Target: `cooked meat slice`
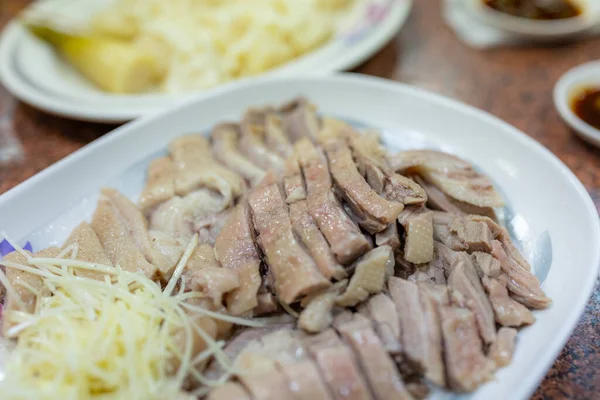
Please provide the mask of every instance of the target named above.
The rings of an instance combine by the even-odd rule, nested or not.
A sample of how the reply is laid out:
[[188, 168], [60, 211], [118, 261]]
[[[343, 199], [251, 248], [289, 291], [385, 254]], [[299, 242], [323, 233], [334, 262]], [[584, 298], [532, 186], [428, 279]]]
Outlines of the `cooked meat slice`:
[[112, 204], [119, 218], [129, 232], [138, 248], [148, 262], [158, 268], [158, 272], [163, 276], [169, 276], [173, 265], [151, 244], [148, 233], [148, 222], [138, 207], [134, 204], [126, 197], [114, 189], [104, 188], [101, 192], [103, 197], [109, 200]]
[[332, 177], [337, 189], [347, 202], [352, 210], [360, 219], [361, 226], [371, 233], [381, 232], [390, 223], [394, 222], [404, 207], [401, 203], [393, 202], [387, 200], [380, 196], [373, 190], [359, 173], [352, 156], [352, 152], [345, 141], [339, 140], [329, 142], [326, 147], [326, 151], [329, 161], [329, 165]]
[[444, 346], [444, 353], [447, 369], [448, 383], [451, 389], [463, 392], [473, 391], [480, 385], [491, 378], [494, 365], [485, 356], [482, 349], [482, 342], [478, 333], [475, 317], [471, 311], [455, 307], [444, 306], [440, 308]]
[[207, 244], [199, 244], [194, 250], [191, 255], [186, 264], [186, 268], [182, 276], [185, 276], [186, 271], [196, 271], [208, 267], [215, 268], [219, 268], [220, 266], [215, 256], [214, 249], [211, 245]]
[[367, 384], [364, 379], [357, 366], [355, 358], [351, 351], [340, 339], [331, 328], [319, 334], [310, 336], [304, 338], [304, 344], [320, 369], [321, 375], [329, 387], [333, 395], [336, 400], [368, 400], [372, 399]]
[[429, 283], [437, 285], [446, 285], [446, 279], [444, 270], [439, 267], [432, 262], [422, 266], [418, 266], [413, 274], [408, 276], [406, 279], [410, 280], [410, 281], [419, 283], [421, 282], [425, 283]]
[[244, 371], [237, 377], [248, 390], [251, 394], [253, 399], [258, 400], [274, 400], [289, 399], [293, 398], [293, 394], [288, 386], [286, 378], [282, 373], [278, 371], [277, 366], [274, 360], [263, 355], [261, 345], [254, 349], [249, 346], [243, 350], [236, 360], [234, 367], [239, 371]]
[[183, 196], [200, 188], [206, 188], [214, 190], [222, 195], [224, 203], [228, 205], [245, 192], [245, 182], [241, 176], [229, 169], [219, 164], [212, 156], [208, 140], [200, 135], [186, 135], [173, 140], [169, 145], [170, 154], [175, 166], [175, 191], [177, 195]]
[[329, 286], [330, 282], [321, 275], [316, 264], [298, 242], [293, 233], [290, 219], [285, 201], [279, 188], [276, 184], [257, 188], [250, 193], [248, 200], [253, 213], [254, 225], [258, 234], [257, 241], [260, 245], [266, 258], [267, 263], [274, 279], [274, 290], [280, 300], [287, 304], [292, 303], [305, 295]]
[[156, 267], [147, 261], [143, 254], [138, 247], [130, 232], [130, 229], [122, 219], [124, 218], [111, 201], [105, 195], [101, 195], [96, 210], [93, 215], [91, 225], [95, 232], [111, 262], [112, 265], [118, 265], [126, 271], [137, 272], [141, 273], [150, 278], [154, 277], [157, 271]]
[[250, 396], [247, 392], [242, 385], [234, 382], [227, 382], [220, 386], [216, 387], [215, 389], [211, 390], [207, 396], [206, 400], [251, 400]]
[[284, 115], [283, 125], [285, 131], [292, 142], [295, 142], [302, 138], [307, 138], [314, 142], [317, 138], [320, 124], [318, 116], [316, 112], [316, 107], [304, 99], [297, 99], [292, 106], [288, 107]]
[[488, 345], [492, 343], [496, 340], [496, 333], [494, 317], [494, 312], [491, 305], [481, 284], [475, 269], [469, 257], [460, 257], [457, 260], [448, 279], [448, 286], [453, 290], [453, 294], [461, 294], [454, 297], [460, 306], [468, 308], [474, 313], [479, 331], [484, 343]]
[[493, 185], [489, 179], [475, 170], [471, 164], [447, 153], [429, 150], [416, 150], [398, 153], [389, 159], [392, 168], [399, 173], [416, 173], [454, 199], [479, 207], [500, 207], [504, 205], [503, 201], [499, 193], [494, 189]]
[[[104, 265], [112, 265], [110, 260], [92, 227], [87, 222], [83, 222], [75, 228], [63, 245], [63, 250], [69, 246], [75, 244], [77, 245], [77, 254], [76, 259], [85, 262], [94, 263]], [[74, 271], [76, 276], [100, 280], [104, 280], [104, 274], [91, 270], [78, 269]]]
[[404, 350], [409, 359], [423, 366], [427, 379], [443, 387], [445, 381], [444, 376], [444, 366], [442, 360], [442, 343], [440, 337], [440, 324], [434, 299], [426, 293], [422, 293], [416, 283], [399, 278], [391, 277], [388, 282], [391, 297], [396, 305], [396, 309], [400, 318], [401, 334], [401, 341]]
[[[192, 311], [187, 311], [191, 324], [194, 324], [207, 335], [214, 339], [217, 337], [219, 328], [215, 320], [207, 317], [203, 314]], [[203, 337], [199, 335], [196, 329], [192, 330], [191, 342], [192, 358], [209, 347], [208, 346]], [[172, 338], [174, 345], [182, 355], [184, 352], [188, 342], [187, 334], [184, 328], [182, 327], [172, 334]], [[180, 359], [174, 356], [169, 362], [171, 370], [176, 370], [180, 364]], [[197, 299], [193, 299], [196, 301], [191, 302], [194, 306], [201, 302]]]
[[405, 388], [404, 383], [393, 361], [388, 354], [380, 340], [371, 327], [370, 321], [358, 314], [353, 314], [350, 321], [348, 321], [336, 324], [336, 328], [355, 353], [366, 376], [370, 384], [371, 389], [374, 394], [376, 399], [381, 400], [412, 399], [412, 397]]
[[[11, 267], [6, 267], [5, 272], [6, 277], [18, 299], [13, 297], [10, 291], [7, 291], [6, 300], [3, 307], [2, 330], [2, 336], [9, 337], [8, 333], [10, 329], [17, 324], [9, 318], [13, 312], [18, 311], [29, 313], [34, 312], [38, 296], [29, 289], [31, 288], [38, 292], [42, 296], [50, 295], [49, 290], [44, 286], [43, 279], [39, 276], [26, 271], [19, 270]], [[0, 265], [5, 266], [5, 263], [12, 263], [25, 266], [29, 266], [27, 258], [17, 250], [4, 256], [0, 261]], [[38, 252], [32, 257], [54, 258], [60, 253], [60, 249], [55, 247], [51, 247]], [[30, 251], [25, 253], [31, 255]]]
[[191, 290], [202, 293], [206, 299], [210, 299], [214, 307], [220, 306], [224, 295], [240, 287], [240, 281], [236, 273], [229, 269], [219, 267], [217, 268], [208, 266], [194, 271], [189, 274], [189, 280], [186, 284]]
[[303, 300], [304, 309], [300, 314], [298, 321], [298, 327], [308, 332], [315, 333], [321, 332], [329, 327], [333, 320], [332, 312], [340, 291], [343, 291], [347, 285], [347, 281], [343, 280], [326, 289], [322, 292], [311, 295]]
[[317, 225], [329, 243], [339, 262], [345, 265], [351, 262], [369, 250], [371, 246], [356, 224], [350, 219], [343, 209], [339, 200], [332, 191], [332, 184], [326, 159], [323, 153], [312, 145], [308, 140], [300, 140], [295, 146], [306, 182], [307, 192], [307, 202], [308, 210]]
[[456, 251], [466, 251], [471, 252], [475, 251], [486, 252], [491, 252], [491, 242], [494, 238], [493, 234], [486, 223], [482, 221], [476, 220], [474, 216], [468, 216], [462, 217], [447, 213], [438, 212], [434, 212], [433, 224], [434, 226], [434, 239], [446, 245]]
[[261, 260], [254, 239], [254, 232], [251, 225], [250, 210], [246, 202], [239, 204], [234, 210], [215, 242], [215, 256], [222, 266], [237, 273], [241, 286], [226, 297], [227, 308], [232, 315], [243, 315], [258, 306], [257, 293], [262, 281], [259, 270]]
[[258, 304], [254, 309], [252, 314], [255, 316], [260, 316], [270, 314], [279, 311], [279, 305], [275, 295], [269, 292], [259, 292], [257, 296], [257, 300]]
[[267, 148], [264, 141], [265, 129], [265, 114], [264, 110], [249, 109], [245, 114], [240, 125], [241, 129], [241, 134], [239, 144], [240, 150], [254, 163], [265, 170], [273, 170], [279, 175], [283, 172], [284, 166], [284, 160], [277, 154]]
[[460, 254], [460, 252], [455, 251], [440, 242], [434, 241], [434, 258], [430, 264], [432, 266], [434, 266], [439, 269], [443, 270], [446, 276], [450, 275], [452, 265], [454, 265], [455, 260]]
[[450, 304], [450, 299], [448, 291], [448, 287], [445, 285], [435, 284], [427, 282], [417, 282], [420, 292], [426, 294], [437, 306], [448, 305]]
[[538, 309], [546, 308], [551, 304], [551, 300], [547, 297], [541, 288], [539, 281], [536, 276], [515, 262], [515, 259], [508, 256], [502, 245], [499, 241], [494, 240], [492, 243], [492, 255], [499, 260], [502, 270], [507, 277], [507, 288], [512, 293], [511, 297], [527, 307]]
[[306, 201], [299, 201], [290, 205], [289, 210], [293, 231], [307, 249], [309, 253], [316, 263], [322, 275], [328, 279], [334, 278], [338, 280], [345, 278], [347, 274], [343, 267], [337, 261], [327, 241], [308, 212]]
[[238, 143], [240, 134], [238, 125], [227, 123], [218, 125], [214, 128], [211, 134], [213, 150], [214, 156], [226, 166], [239, 174], [251, 183], [252, 187], [256, 185], [264, 178], [266, 171], [259, 167], [244, 156], [238, 149]]
[[393, 300], [387, 295], [383, 293], [379, 293], [369, 298], [360, 308], [364, 307], [369, 317], [373, 320], [376, 329], [388, 352], [392, 352], [392, 348], [396, 346], [396, 341], [400, 339], [401, 334], [399, 317]]
[[391, 247], [394, 251], [400, 247], [400, 239], [398, 231], [397, 223], [393, 222], [386, 227], [383, 231], [379, 232], [375, 235], [375, 242], [377, 246], [382, 246], [387, 245]]
[[283, 184], [286, 197], [286, 202], [290, 204], [302, 200], [306, 199], [306, 190], [298, 159], [296, 155], [291, 155], [286, 161], [285, 166]]
[[353, 306], [368, 298], [369, 295], [378, 293], [382, 291], [387, 277], [393, 275], [395, 262], [392, 249], [388, 246], [381, 246], [370, 251], [357, 260], [355, 264], [354, 273], [350, 279], [347, 289], [336, 300], [336, 304], [346, 307]]
[[489, 253], [477, 252], [472, 252], [472, 258], [478, 274], [481, 277], [487, 277], [494, 278], [500, 275], [501, 271], [501, 267], [500, 262]]
[[488, 278], [487, 276], [482, 279], [483, 285], [487, 292], [494, 312], [496, 322], [503, 326], [509, 326], [518, 327], [531, 324], [536, 320], [530, 310], [510, 297], [507, 289], [506, 284], [495, 278]]
[[284, 159], [290, 156], [293, 152], [293, 148], [292, 144], [284, 131], [282, 118], [274, 112], [267, 112], [265, 118], [265, 125], [264, 140], [269, 149], [273, 151]]
[[489, 357], [495, 364], [498, 369], [509, 364], [512, 358], [514, 352], [517, 333], [517, 330], [513, 328], [501, 327], [498, 332], [498, 340], [489, 348]]
[[155, 207], [161, 203], [167, 201], [175, 195], [174, 181], [175, 179], [175, 168], [171, 159], [167, 157], [160, 157], [152, 161], [148, 168], [146, 184], [140, 197], [140, 207], [146, 216]]
[[501, 243], [506, 254], [514, 263], [520, 266], [525, 270], [530, 271], [531, 267], [527, 261], [514, 246], [507, 230], [499, 225], [491, 219], [486, 217], [473, 215], [471, 219], [478, 222], [484, 222], [490, 229], [495, 239], [497, 239]]
[[456, 233], [459, 239], [466, 244], [469, 251], [480, 251], [487, 252], [491, 251], [491, 241], [493, 238], [492, 233], [488, 227], [484, 222], [467, 220], [465, 224], [458, 224], [450, 228]]
[[398, 220], [405, 230], [405, 235], [404, 258], [409, 262], [416, 264], [420, 264], [430, 262], [433, 258], [434, 251], [433, 240], [433, 213], [421, 207], [416, 207], [408, 207], [399, 215]]
[[174, 238], [171, 234], [156, 230], [148, 230], [149, 239], [153, 247], [157, 249], [169, 262], [172, 265], [176, 265], [180, 259], [190, 241], [179, 238]]
[[427, 204], [430, 208], [458, 215], [463, 215], [475, 214], [489, 217], [495, 220], [496, 217], [494, 209], [490, 207], [479, 207], [474, 205], [459, 201], [448, 196], [434, 185], [429, 183], [419, 176], [415, 174], [414, 178], [417, 183], [424, 189], [427, 195]]

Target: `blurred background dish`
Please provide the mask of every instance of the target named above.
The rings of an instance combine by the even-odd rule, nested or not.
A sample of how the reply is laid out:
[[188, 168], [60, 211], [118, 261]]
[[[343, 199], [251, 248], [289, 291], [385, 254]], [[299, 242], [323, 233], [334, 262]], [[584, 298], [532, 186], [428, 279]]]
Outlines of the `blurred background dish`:
[[565, 73], [557, 82], [554, 89], [554, 103], [560, 115], [567, 124], [578, 134], [585, 140], [597, 146], [600, 146], [600, 61], [593, 61], [578, 66]]
[[[337, 7], [342, 11], [324, 13], [319, 25], [332, 24], [328, 29], [306, 30], [306, 20], [298, 19], [296, 30], [303, 34], [293, 35], [289, 31], [283, 35], [304, 37], [304, 52], [296, 50], [279, 60], [263, 61], [277, 54], [277, 49], [286, 47], [280, 43], [278, 48], [264, 30], [274, 28], [269, 24], [253, 33], [253, 41], [269, 45], [261, 48], [276, 48], [266, 54], [256, 53], [250, 47], [229, 57], [222, 57], [214, 62], [212, 72], [201, 62], [206, 62], [201, 54], [188, 63], [174, 63], [176, 71], [170, 70], [165, 80], [146, 93], [119, 94], [106, 92], [84, 77], [73, 68], [73, 57], [58, 56], [56, 50], [60, 46], [51, 46], [32, 35], [20, 21], [14, 20], [7, 27], [0, 41], [0, 77], [3, 83], [12, 93], [26, 102], [51, 113], [84, 120], [107, 122], [120, 122], [160, 109], [198, 93], [236, 79], [262, 74], [285, 75], [313, 73], [326, 73], [351, 69], [367, 59], [389, 41], [404, 23], [412, 7], [412, 0], [311, 0], [311, 2]], [[67, 28], [75, 31], [96, 15], [99, 21], [111, 19], [98, 14], [108, 2], [104, 0], [84, 0], [76, 2], [60, 0], [46, 0], [33, 9], [39, 22], [41, 16], [49, 16], [51, 21], [56, 21], [55, 14], [61, 14], [58, 20], [68, 24]], [[162, 38], [175, 35], [174, 43], [184, 42], [185, 37], [180, 38], [183, 31], [165, 27], [164, 21], [156, 27], [145, 26], [146, 31], [161, 30]], [[121, 29], [128, 24], [95, 23], [99, 30]], [[221, 67], [237, 59], [248, 60], [251, 53], [251, 62], [241, 63], [235, 68]], [[128, 92], [127, 87], [116, 85], [114, 92]], [[269, 1], [260, 0], [264, 10]], [[199, 36], [207, 35], [206, 30], [199, 31]], [[222, 40], [222, 36], [217, 35], [212, 41]], [[194, 50], [198, 43], [187, 44]], [[158, 41], [140, 37], [154, 44]], [[128, 0], [124, 2], [134, 4], [137, 0]], [[314, 34], [314, 38], [309, 40], [308, 33]], [[170, 51], [159, 50], [159, 55]], [[287, 1], [282, 3], [299, 4]], [[180, 58], [183, 53], [178, 49]], [[185, 0], [176, 3], [184, 4]]]
[[553, 41], [570, 38], [583, 33], [598, 25], [600, 18], [600, 2], [593, 0], [463, 0], [472, 14], [482, 21], [500, 30], [521, 36], [527, 39], [541, 41]]

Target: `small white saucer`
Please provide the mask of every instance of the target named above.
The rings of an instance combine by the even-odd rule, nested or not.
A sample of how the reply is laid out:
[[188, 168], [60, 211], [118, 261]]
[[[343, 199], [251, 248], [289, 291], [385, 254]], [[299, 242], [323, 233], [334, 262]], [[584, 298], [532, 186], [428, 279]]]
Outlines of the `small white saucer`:
[[600, 131], [582, 120], [574, 113], [570, 106], [571, 100], [577, 91], [584, 87], [590, 86], [600, 88], [600, 61], [594, 61], [582, 64], [568, 71], [559, 79], [555, 85], [553, 94], [555, 106], [563, 120], [578, 134], [585, 140], [599, 147], [600, 147]]

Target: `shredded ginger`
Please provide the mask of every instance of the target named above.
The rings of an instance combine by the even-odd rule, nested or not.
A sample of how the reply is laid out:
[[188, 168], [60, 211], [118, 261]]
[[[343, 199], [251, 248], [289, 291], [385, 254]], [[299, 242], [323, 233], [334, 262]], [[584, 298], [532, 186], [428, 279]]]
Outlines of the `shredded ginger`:
[[[184, 399], [188, 397], [181, 389], [190, 376], [205, 384], [220, 384], [206, 380], [200, 372], [201, 362], [213, 356], [231, 373], [230, 362], [221, 349], [223, 343], [214, 341], [193, 322], [185, 309], [204, 312], [211, 317], [251, 326], [260, 325], [253, 321], [222, 315], [188, 305], [185, 300], [203, 295], [196, 292], [183, 293], [183, 286], [170, 295], [197, 241], [196, 235], [179, 263], [171, 280], [164, 291], [155, 282], [140, 274], [125, 271], [118, 267], [96, 265], [69, 259], [35, 259], [26, 253], [29, 265], [7, 263], [7, 267], [24, 270], [41, 275], [52, 296], [38, 298], [34, 314], [17, 311], [5, 315], [12, 323], [7, 336], [17, 339], [17, 344], [6, 361], [4, 380], [0, 384], [0, 392], [2, 400], [69, 400], [96, 399], [159, 400]], [[107, 274], [104, 281], [77, 277], [72, 272], [78, 268], [99, 270]], [[192, 354], [192, 338], [193, 331], [206, 341], [208, 348], [199, 355]], [[186, 333], [183, 349], [173, 341], [174, 334], [182, 331]], [[6, 276], [0, 271], [2, 280], [6, 286]]]

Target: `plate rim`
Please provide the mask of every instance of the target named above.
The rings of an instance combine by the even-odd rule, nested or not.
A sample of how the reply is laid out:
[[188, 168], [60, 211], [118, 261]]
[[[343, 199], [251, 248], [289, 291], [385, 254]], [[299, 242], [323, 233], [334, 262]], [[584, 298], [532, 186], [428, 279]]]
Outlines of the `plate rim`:
[[[298, 76], [293, 78], [277, 77], [257, 78], [241, 82], [235, 82], [221, 87], [211, 92], [211, 96], [219, 96], [234, 93], [239, 90], [260, 90], [261, 85], [276, 82], [310, 82], [322, 84], [338, 83], [361, 87], [372, 87], [378, 89], [391, 90], [400, 95], [415, 96], [430, 102], [450, 108], [467, 117], [479, 118], [505, 131], [507, 136], [529, 148], [549, 163], [566, 179], [585, 207], [584, 213], [590, 216], [591, 241], [600, 242], [600, 222], [597, 209], [585, 187], [568, 167], [549, 150], [538, 142], [515, 127], [483, 110], [456, 100], [422, 89], [405, 84], [380, 78], [356, 74], [339, 74], [330, 76]], [[544, 353], [531, 368], [532, 372], [530, 378], [523, 381], [513, 388], [516, 398], [525, 398], [531, 395], [571, 335], [588, 301], [594, 287], [600, 266], [600, 245], [590, 249], [589, 260], [596, 265], [589, 265], [590, 279], [585, 280], [579, 291], [579, 295], [569, 305], [571, 311], [563, 321], [561, 327], [549, 341], [551, 350]], [[166, 118], [172, 113], [189, 106], [206, 101], [205, 96], [198, 96], [188, 101], [159, 112], [138, 119], [120, 127], [78, 150], [8, 191], [0, 196], [0, 209], [21, 193], [38, 184], [48, 177], [68, 167], [72, 163], [105, 146], [109, 146], [123, 136], [138, 129]]]

